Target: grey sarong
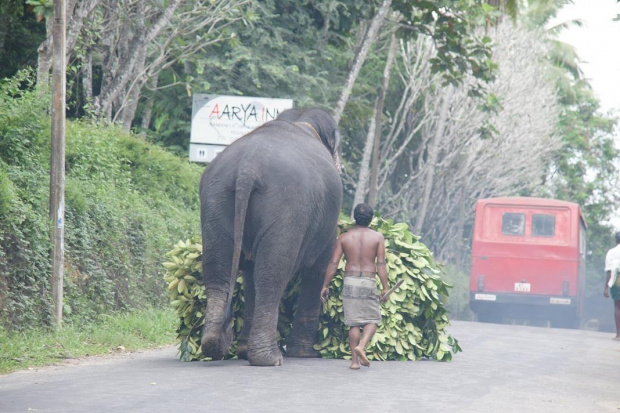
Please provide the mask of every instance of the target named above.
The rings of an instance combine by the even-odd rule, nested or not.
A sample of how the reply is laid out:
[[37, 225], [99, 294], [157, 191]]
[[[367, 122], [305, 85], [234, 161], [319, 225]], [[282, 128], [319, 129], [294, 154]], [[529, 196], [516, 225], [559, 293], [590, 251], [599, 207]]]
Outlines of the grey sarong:
[[372, 323], [379, 324], [381, 320], [380, 301], [380, 297], [376, 285], [375, 273], [362, 272], [356, 271], [347, 271], [344, 276], [343, 301], [345, 324], [349, 326], [361, 326]]

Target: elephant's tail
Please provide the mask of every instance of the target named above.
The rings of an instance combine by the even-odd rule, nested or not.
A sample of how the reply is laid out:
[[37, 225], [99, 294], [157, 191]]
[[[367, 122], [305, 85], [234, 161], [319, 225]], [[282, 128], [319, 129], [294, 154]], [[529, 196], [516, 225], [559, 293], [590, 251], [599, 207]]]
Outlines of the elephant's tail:
[[234, 235], [234, 242], [233, 257], [231, 279], [231, 288], [234, 288], [236, 278], [237, 278], [242, 247], [243, 236], [247, 210], [251, 194], [254, 188], [255, 181], [254, 178], [248, 175], [242, 175], [237, 178], [235, 190], [234, 223], [233, 229]]

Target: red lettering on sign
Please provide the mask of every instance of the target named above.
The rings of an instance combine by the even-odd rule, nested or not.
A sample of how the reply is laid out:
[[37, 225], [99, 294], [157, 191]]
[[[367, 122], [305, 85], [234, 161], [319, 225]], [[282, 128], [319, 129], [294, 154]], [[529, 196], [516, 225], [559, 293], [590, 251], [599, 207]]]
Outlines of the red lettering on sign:
[[209, 115], [209, 117], [211, 117], [215, 114], [218, 118], [220, 114], [219, 109], [219, 104], [216, 103], [216, 104], [213, 109]]

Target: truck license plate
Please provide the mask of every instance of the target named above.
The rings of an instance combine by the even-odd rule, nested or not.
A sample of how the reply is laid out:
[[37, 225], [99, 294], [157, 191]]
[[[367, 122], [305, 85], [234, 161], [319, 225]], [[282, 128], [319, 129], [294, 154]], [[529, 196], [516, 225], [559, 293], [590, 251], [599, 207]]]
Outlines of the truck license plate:
[[476, 300], [489, 301], [496, 301], [496, 295], [494, 294], [488, 294], [477, 293], [475, 294], [475, 298]]
[[517, 292], [530, 292], [531, 284], [529, 283], [515, 283], [514, 287], [514, 291]]
[[569, 305], [571, 304], [571, 299], [569, 298], [561, 298], [551, 297], [550, 300], [550, 304], [554, 304]]

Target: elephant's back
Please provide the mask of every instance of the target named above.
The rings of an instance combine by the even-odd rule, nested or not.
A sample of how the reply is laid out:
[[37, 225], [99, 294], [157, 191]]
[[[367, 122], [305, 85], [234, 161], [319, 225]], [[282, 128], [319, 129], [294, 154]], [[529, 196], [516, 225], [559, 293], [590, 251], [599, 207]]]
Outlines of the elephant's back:
[[342, 196], [342, 184], [332, 156], [325, 146], [317, 138], [299, 132], [298, 128], [286, 122], [278, 122], [284, 124], [261, 129], [254, 140], [248, 143], [252, 145], [252, 151], [246, 151], [247, 164], [257, 167], [256, 171], [260, 179], [260, 188], [266, 191], [286, 191], [290, 200], [310, 198], [320, 201], [321, 197], [325, 195]]
[[[268, 123], [230, 145], [206, 168], [201, 183], [201, 198], [203, 218], [203, 223], [212, 219], [222, 221], [212, 224], [223, 232], [232, 233], [232, 224], [234, 220], [235, 198], [238, 182], [249, 182], [244, 177], [250, 177], [253, 185], [248, 207], [243, 241], [244, 249], [253, 251], [264, 237], [271, 237], [293, 232], [303, 236], [302, 254], [297, 258], [298, 264], [315, 259], [320, 247], [326, 245], [335, 232], [342, 201], [342, 183], [330, 152], [315, 136], [305, 133], [289, 122], [276, 121]], [[204, 213], [215, 210], [222, 211], [214, 218], [212, 213]]]
[[290, 184], [305, 185], [309, 190], [316, 184], [324, 184], [341, 187], [340, 176], [335, 166], [334, 161], [329, 151], [316, 137], [300, 132], [299, 128], [288, 122], [280, 121], [272, 121], [239, 139], [222, 151], [208, 167], [203, 175], [203, 180], [222, 182], [233, 182], [241, 174], [248, 173], [257, 176], [261, 185], [267, 185], [274, 184], [281, 185], [283, 180]]

